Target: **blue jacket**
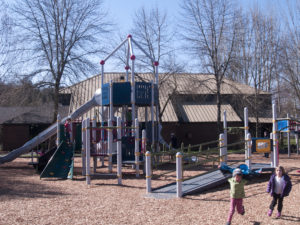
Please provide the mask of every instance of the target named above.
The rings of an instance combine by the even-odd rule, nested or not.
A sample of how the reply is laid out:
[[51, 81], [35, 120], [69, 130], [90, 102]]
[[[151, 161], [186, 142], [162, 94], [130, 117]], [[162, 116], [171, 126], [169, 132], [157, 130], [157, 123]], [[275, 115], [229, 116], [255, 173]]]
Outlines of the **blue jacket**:
[[[290, 177], [288, 175], [284, 174], [283, 176], [284, 180], [284, 184], [283, 189], [281, 196], [281, 197], [285, 197], [288, 196], [292, 188], [292, 184], [290, 180]], [[273, 196], [275, 189], [275, 176], [277, 175], [273, 174], [270, 179], [268, 183], [267, 192], [271, 194], [271, 196]]]

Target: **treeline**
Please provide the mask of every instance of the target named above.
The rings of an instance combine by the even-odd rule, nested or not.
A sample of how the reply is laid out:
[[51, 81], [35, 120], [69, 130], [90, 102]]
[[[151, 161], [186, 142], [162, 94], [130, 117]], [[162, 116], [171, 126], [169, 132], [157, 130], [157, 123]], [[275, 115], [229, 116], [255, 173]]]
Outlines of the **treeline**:
[[25, 80], [20, 80], [22, 81], [8, 83], [0, 82], [0, 106], [35, 106], [48, 103], [50, 102], [53, 103], [53, 89], [49, 88], [39, 88], [35, 86], [32, 82]]

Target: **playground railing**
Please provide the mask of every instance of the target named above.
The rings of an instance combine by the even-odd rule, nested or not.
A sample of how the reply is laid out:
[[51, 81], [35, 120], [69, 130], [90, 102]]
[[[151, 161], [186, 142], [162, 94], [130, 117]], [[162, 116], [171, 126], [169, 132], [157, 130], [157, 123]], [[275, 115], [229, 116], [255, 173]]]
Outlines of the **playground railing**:
[[[200, 171], [203, 173], [216, 169], [221, 161], [220, 152], [220, 145], [212, 148], [206, 148], [203, 151], [203, 146], [207, 145], [206, 146], [217, 143], [217, 141], [211, 141], [203, 144], [183, 147], [176, 149], [162, 145], [160, 146], [161, 152], [155, 152], [151, 151], [151, 179], [156, 182], [157, 180], [157, 185], [153, 186], [161, 186], [161, 183], [165, 184], [172, 183], [176, 181], [176, 156], [177, 152], [181, 152], [182, 156], [182, 161], [183, 165], [182, 169], [182, 173], [184, 172], [185, 176], [184, 180], [193, 178], [195, 176], [199, 176]], [[228, 155], [233, 154], [240, 154], [245, 152], [244, 145], [245, 147], [245, 141], [243, 140], [238, 142], [227, 145], [228, 151]], [[150, 148], [151, 150], [155, 148]]]
[[[218, 167], [218, 166], [222, 160], [222, 158], [220, 155], [220, 146], [214, 148], [212, 148], [204, 152], [188, 152], [184, 153], [183, 152], [182, 169], [183, 180], [191, 179], [199, 175], [200, 170], [203, 173], [212, 171], [219, 168]], [[229, 156], [233, 154], [237, 154], [238, 155], [245, 152], [245, 147], [244, 149], [245, 142], [244, 140], [238, 142], [229, 144], [226, 146], [221, 146], [223, 147], [227, 147], [228, 149], [226, 156]], [[236, 163], [236, 161], [234, 162], [228, 162], [231, 164]]]

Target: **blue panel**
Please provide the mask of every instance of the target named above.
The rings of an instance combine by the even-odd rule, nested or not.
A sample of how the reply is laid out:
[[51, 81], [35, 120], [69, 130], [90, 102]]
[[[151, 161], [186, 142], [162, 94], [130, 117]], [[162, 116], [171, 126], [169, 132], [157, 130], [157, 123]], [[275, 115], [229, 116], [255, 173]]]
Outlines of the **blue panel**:
[[277, 124], [277, 131], [285, 132], [289, 130], [288, 129], [289, 124], [288, 120], [280, 120], [282, 121], [278, 121]]
[[137, 105], [150, 105], [151, 103], [151, 83], [141, 82], [136, 82], [135, 85], [135, 101]]
[[113, 83], [113, 105], [115, 106], [130, 105], [131, 101], [131, 86], [130, 82], [120, 82], [116, 83]]
[[[131, 105], [131, 83], [129, 82], [115, 82], [117, 83], [112, 83], [113, 93], [113, 105], [116, 106]], [[151, 94], [152, 92], [151, 83], [147, 82], [135, 82], [135, 104], [139, 106], [151, 106]], [[102, 104], [108, 106], [110, 102], [110, 83], [105, 83], [107, 84], [103, 84], [102, 91]], [[154, 105], [158, 105], [158, 96], [159, 94], [157, 85], [154, 85]]]
[[[151, 83], [143, 82], [136, 82], [135, 85], [135, 97], [136, 103], [137, 105], [146, 106], [150, 106], [151, 104], [152, 90]], [[157, 104], [158, 102], [158, 92], [157, 85], [154, 85], [154, 104]]]
[[108, 83], [104, 84], [103, 83], [102, 92], [102, 105], [109, 105], [110, 88], [110, 84]]

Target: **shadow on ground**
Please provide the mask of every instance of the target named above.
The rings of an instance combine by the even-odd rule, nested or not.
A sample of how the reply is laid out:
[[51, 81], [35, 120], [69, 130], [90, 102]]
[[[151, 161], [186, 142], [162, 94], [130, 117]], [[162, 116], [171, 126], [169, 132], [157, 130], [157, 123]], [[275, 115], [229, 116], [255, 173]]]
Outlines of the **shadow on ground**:
[[[63, 191], [58, 188], [54, 188], [39, 180], [39, 176], [36, 172], [31, 166], [27, 165], [27, 162], [10, 162], [0, 166], [0, 178], [1, 182], [0, 189], [0, 201], [7, 201], [18, 198], [49, 198], [60, 195], [67, 195]], [[28, 178], [32, 177], [33, 179]]]

